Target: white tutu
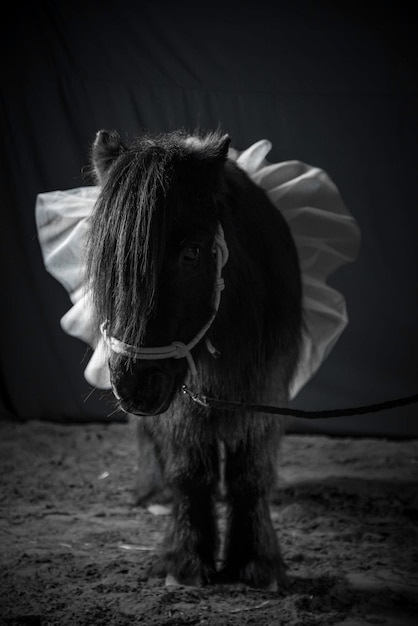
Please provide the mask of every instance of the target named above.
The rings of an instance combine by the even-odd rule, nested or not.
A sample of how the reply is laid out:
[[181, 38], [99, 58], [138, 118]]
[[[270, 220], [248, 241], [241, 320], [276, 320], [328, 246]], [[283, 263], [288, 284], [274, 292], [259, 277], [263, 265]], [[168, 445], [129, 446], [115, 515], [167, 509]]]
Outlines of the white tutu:
[[[279, 209], [289, 225], [298, 251], [302, 274], [304, 319], [306, 325], [300, 362], [290, 390], [292, 398], [314, 374], [333, 347], [348, 322], [345, 300], [340, 293], [326, 284], [327, 277], [338, 268], [356, 258], [360, 240], [359, 228], [345, 206], [335, 185], [324, 171], [294, 160], [270, 165], [265, 159], [272, 146], [268, 140], [260, 140], [241, 153], [231, 149], [229, 155], [268, 195], [273, 204]], [[97, 388], [110, 389], [110, 382], [105, 345], [94, 326], [89, 293], [85, 290], [84, 279], [85, 272], [84, 251], [85, 237], [89, 227], [89, 217], [99, 193], [99, 187], [82, 187], [64, 191], [55, 191], [38, 194], [36, 204], [36, 219], [40, 244], [46, 269], [67, 289], [73, 305], [60, 321], [65, 333], [84, 341], [93, 348], [93, 354], [84, 372], [86, 380]]]

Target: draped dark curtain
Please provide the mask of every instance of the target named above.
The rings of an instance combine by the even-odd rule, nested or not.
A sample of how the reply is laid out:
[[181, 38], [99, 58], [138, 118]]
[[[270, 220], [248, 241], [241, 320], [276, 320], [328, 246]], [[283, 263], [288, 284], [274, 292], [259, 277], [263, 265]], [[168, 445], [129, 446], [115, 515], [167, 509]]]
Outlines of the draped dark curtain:
[[[2, 415], [17, 419], [108, 420], [114, 406], [108, 393], [91, 390], [82, 376], [89, 352], [85, 345], [61, 332], [59, 320], [71, 305], [65, 290], [44, 270], [34, 222], [35, 197], [40, 192], [91, 184], [88, 174], [90, 145], [98, 128], [115, 128], [128, 140], [143, 130], [166, 131], [180, 127], [210, 129], [220, 126], [231, 135], [235, 147], [242, 149], [264, 137], [273, 142], [270, 160], [298, 159], [327, 170], [362, 229], [362, 247], [358, 261], [336, 273], [331, 282], [346, 295], [351, 322], [326, 363], [293, 403], [299, 408], [314, 409], [364, 404], [417, 392], [417, 145], [417, 62], [412, 12], [402, 3], [381, 3], [370, 15], [345, 3], [246, 1], [128, 1], [50, 0], [18, 5], [13, 18], [4, 19], [1, 41], [1, 282], [1, 363], [0, 382]], [[375, 415], [316, 422], [293, 421], [292, 429], [315, 432], [404, 436], [418, 436], [416, 405]]]

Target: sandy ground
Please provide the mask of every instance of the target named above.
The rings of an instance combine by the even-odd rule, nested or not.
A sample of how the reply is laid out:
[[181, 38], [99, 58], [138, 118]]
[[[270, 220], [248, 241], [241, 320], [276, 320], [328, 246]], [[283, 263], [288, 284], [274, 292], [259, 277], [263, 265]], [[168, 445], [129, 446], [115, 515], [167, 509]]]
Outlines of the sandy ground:
[[329, 438], [322, 436], [288, 435], [283, 443], [281, 485], [270, 507], [288, 569], [290, 588], [268, 593], [238, 585], [216, 585], [200, 588], [166, 588], [163, 580], [148, 577], [148, 569], [158, 549], [167, 517], [134, 505], [133, 485], [135, 481], [136, 453], [132, 424], [67, 425], [32, 421], [21, 424], [0, 421], [0, 625], [70, 625], [74, 626], [147, 624], [154, 625], [280, 625], [305, 626], [389, 624], [399, 626], [418, 624], [418, 441], [390, 441], [374, 439]]

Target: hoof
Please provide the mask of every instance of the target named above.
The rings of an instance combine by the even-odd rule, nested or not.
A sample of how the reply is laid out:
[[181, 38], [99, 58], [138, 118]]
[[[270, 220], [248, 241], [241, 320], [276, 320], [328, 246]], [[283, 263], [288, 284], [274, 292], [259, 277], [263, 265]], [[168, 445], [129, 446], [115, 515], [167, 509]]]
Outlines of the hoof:
[[165, 581], [165, 586], [169, 588], [184, 586], [187, 587], [202, 587], [202, 581], [200, 578], [190, 579], [184, 583], [179, 582], [172, 574], [167, 574]]
[[265, 589], [270, 592], [277, 592], [279, 587], [278, 582], [277, 580], [273, 580], [272, 582], [268, 584], [268, 585]]
[[181, 586], [180, 583], [173, 575], [169, 574], [166, 577], [165, 581], [165, 585], [166, 587], [170, 587]]
[[286, 589], [288, 586], [288, 581], [282, 561], [276, 563], [263, 560], [259, 561], [251, 561], [240, 567], [235, 567], [227, 566], [221, 572], [221, 580], [224, 582], [238, 582], [243, 583], [251, 587], [265, 590], [271, 592], [276, 592], [280, 589]]
[[215, 577], [215, 573], [214, 568], [210, 565], [194, 559], [182, 563], [177, 560], [177, 562], [174, 554], [161, 554], [151, 566], [150, 576], [164, 577], [166, 587], [175, 587], [179, 586], [188, 587], [201, 587], [214, 581]]

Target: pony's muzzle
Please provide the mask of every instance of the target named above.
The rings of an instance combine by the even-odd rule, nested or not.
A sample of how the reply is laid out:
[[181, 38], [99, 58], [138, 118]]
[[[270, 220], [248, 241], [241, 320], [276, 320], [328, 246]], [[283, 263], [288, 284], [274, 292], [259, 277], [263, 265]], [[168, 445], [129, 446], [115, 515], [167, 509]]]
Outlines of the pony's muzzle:
[[165, 412], [168, 408], [173, 398], [174, 392], [174, 376], [167, 370], [155, 365], [144, 363], [139, 371], [122, 376], [116, 381], [112, 381], [113, 392], [119, 403], [122, 410], [128, 413], [145, 416], [157, 415]]

